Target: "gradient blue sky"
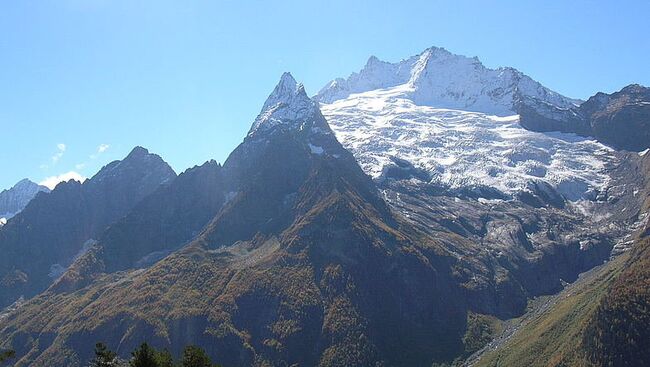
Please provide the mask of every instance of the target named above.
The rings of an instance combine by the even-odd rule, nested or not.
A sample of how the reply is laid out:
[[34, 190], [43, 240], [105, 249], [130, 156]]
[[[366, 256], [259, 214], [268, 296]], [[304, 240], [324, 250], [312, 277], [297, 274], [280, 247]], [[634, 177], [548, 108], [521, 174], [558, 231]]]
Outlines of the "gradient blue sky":
[[26, 0], [0, 2], [0, 188], [7, 188], [25, 176], [37, 182], [72, 170], [89, 177], [107, 162], [124, 157], [134, 145], [142, 145], [166, 159], [178, 173], [211, 158], [222, 162], [242, 138], [283, 71], [291, 71], [312, 95], [328, 81], [360, 69], [371, 54], [392, 62], [413, 55], [434, 44], [456, 53], [479, 57], [488, 67], [514, 66], [557, 92], [583, 99], [598, 91], [612, 92], [634, 82], [650, 86], [650, 3], [646, 1], [238, 1]]

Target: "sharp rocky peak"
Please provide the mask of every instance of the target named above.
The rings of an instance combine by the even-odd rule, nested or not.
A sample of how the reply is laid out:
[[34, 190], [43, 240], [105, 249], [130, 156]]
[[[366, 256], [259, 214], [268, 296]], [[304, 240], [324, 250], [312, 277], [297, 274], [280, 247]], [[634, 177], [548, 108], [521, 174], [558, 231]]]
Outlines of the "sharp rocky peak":
[[48, 191], [50, 190], [43, 186], [41, 186], [27, 178], [24, 178], [15, 184], [14, 186], [7, 190], [2, 190], [3, 192], [11, 190], [20, 192], [25, 191]]
[[132, 159], [136, 159], [141, 158], [148, 155], [149, 153], [148, 149], [145, 148], [140, 146], [135, 146], [132, 150], [127, 156], [124, 160]]
[[24, 178], [15, 184], [14, 187], [26, 186], [30, 186], [37, 185], [37, 184], [33, 182], [29, 179], [28, 178]]
[[158, 155], [151, 153], [147, 149], [137, 145], [123, 160], [114, 161], [105, 166], [90, 179], [86, 182], [91, 185], [103, 181], [107, 179], [112, 180], [125, 174], [129, 175], [133, 174], [138, 176], [150, 174], [154, 176], [160, 176], [164, 178], [160, 181], [166, 181], [176, 176], [176, 174], [170, 166]]
[[260, 113], [257, 117], [250, 130], [248, 135], [250, 136], [259, 131], [264, 131], [276, 126], [300, 127], [302, 123], [314, 116], [318, 109], [316, 103], [308, 97], [302, 84], [297, 83], [290, 73], [285, 72], [282, 76], [279, 82], [267, 99]]

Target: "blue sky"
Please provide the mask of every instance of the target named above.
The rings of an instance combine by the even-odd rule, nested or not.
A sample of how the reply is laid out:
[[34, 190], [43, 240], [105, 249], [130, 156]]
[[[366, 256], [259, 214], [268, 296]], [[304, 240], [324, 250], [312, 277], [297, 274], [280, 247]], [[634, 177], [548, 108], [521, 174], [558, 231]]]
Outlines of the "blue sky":
[[222, 162], [242, 138], [283, 71], [291, 71], [311, 95], [331, 79], [360, 69], [371, 54], [390, 61], [400, 60], [435, 44], [456, 53], [479, 57], [488, 67], [514, 66], [550, 88], [571, 97], [585, 98], [597, 91], [613, 92], [632, 82], [650, 85], [649, 1], [303, 1], [29, 0], [0, 2], [0, 188], [7, 188], [25, 176], [38, 182], [70, 171], [89, 177], [109, 161], [122, 158], [137, 144], [161, 155], [178, 172], [212, 158]]

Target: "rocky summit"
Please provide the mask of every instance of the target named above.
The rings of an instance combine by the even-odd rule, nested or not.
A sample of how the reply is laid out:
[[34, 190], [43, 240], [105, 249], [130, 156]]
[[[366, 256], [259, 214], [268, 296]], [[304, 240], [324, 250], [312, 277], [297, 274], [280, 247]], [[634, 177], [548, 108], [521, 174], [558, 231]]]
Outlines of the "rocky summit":
[[176, 175], [173, 171], [160, 157], [149, 153], [145, 148], [137, 147], [124, 160], [113, 162], [102, 168], [96, 175], [82, 183], [73, 180], [59, 184], [52, 192], [39, 195], [28, 204], [26, 208], [10, 220], [0, 231], [0, 245], [4, 255], [0, 259], [0, 304], [4, 307], [22, 299], [29, 298], [44, 290], [66, 271], [70, 264], [88, 250], [102, 231], [131, 210], [136, 203], [153, 192], [158, 186], [168, 181]]
[[521, 117], [521, 125], [529, 129], [537, 131], [558, 131], [574, 133], [585, 136], [591, 136], [606, 144], [610, 145], [618, 149], [633, 151], [642, 151], [650, 148], [650, 89], [639, 85], [629, 85], [617, 92], [610, 94], [599, 92], [580, 105], [565, 109], [550, 105], [537, 103], [530, 99], [524, 98], [518, 103], [517, 110]]

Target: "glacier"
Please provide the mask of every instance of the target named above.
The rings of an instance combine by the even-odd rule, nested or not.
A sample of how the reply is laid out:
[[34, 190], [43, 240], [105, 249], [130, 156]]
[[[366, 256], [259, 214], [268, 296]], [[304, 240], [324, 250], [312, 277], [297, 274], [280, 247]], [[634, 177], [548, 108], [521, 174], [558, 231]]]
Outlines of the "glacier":
[[608, 185], [609, 177], [605, 168], [617, 159], [612, 149], [594, 140], [572, 134], [531, 132], [520, 126], [517, 115], [501, 116], [417, 104], [412, 98], [410, 85], [406, 84], [393, 87], [353, 94], [329, 103], [321, 103], [321, 109], [340, 142], [355, 155], [364, 171], [375, 179], [380, 179], [385, 168], [392, 164], [392, 158], [397, 157], [429, 173], [431, 183], [445, 185], [451, 188], [482, 186], [494, 188], [508, 196], [528, 188], [531, 181], [544, 181], [552, 186], [568, 200], [592, 199]]

